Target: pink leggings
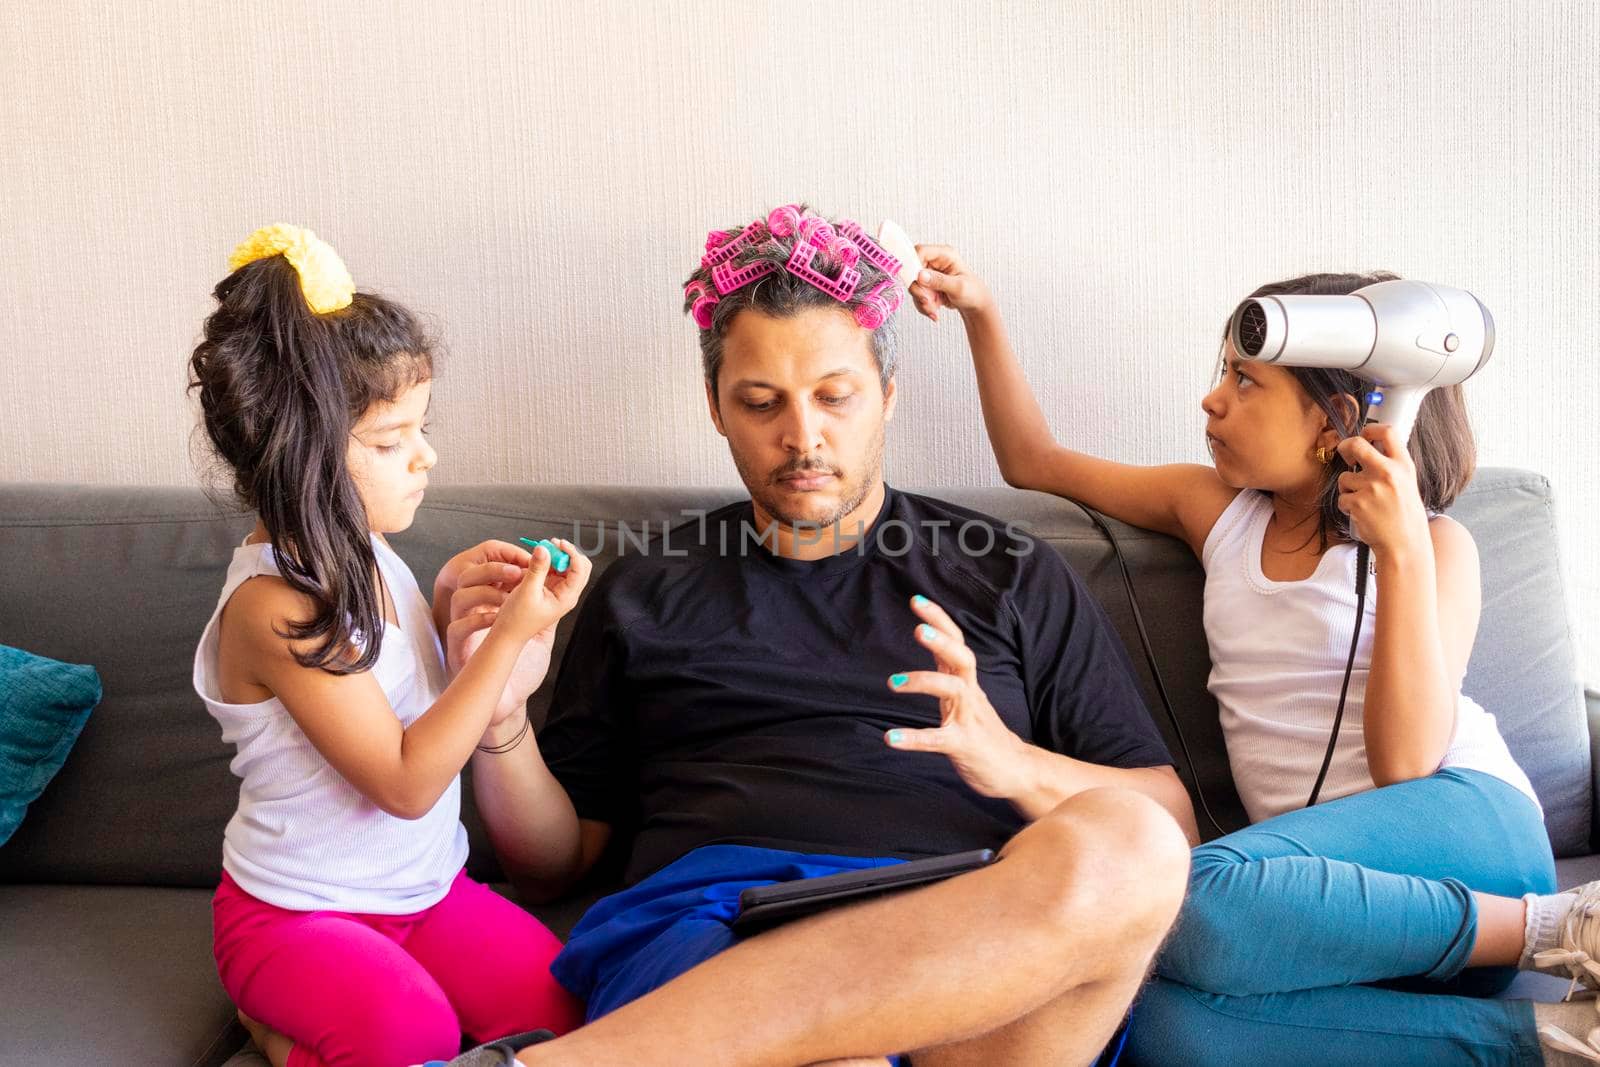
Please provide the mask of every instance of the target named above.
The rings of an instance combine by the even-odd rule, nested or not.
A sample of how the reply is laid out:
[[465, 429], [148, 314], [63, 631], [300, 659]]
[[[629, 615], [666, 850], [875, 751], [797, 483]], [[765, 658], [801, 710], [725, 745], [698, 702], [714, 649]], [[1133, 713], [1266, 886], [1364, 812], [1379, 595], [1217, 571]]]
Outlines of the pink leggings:
[[224, 989], [241, 1011], [294, 1041], [289, 1067], [398, 1067], [456, 1056], [464, 1033], [477, 1043], [541, 1026], [561, 1034], [582, 1024], [582, 1005], [551, 977], [548, 965], [561, 949], [560, 941], [527, 912], [461, 872], [441, 901], [424, 911], [400, 916], [283, 910], [250, 896], [225, 873], [213, 901], [214, 951]]

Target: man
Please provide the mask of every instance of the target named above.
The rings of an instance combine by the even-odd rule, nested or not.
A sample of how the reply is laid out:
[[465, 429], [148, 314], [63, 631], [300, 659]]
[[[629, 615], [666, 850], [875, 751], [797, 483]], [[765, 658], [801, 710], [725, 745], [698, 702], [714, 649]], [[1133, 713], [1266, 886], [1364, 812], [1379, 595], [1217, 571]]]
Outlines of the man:
[[[791, 1064], [865, 1062], [908, 1051], [916, 1065], [1092, 1063], [1112, 1039], [1182, 898], [1194, 822], [1188, 799], [1139, 697], [1126, 656], [1097, 606], [1055, 553], [975, 513], [885, 486], [881, 450], [895, 407], [894, 286], [865, 235], [849, 238], [801, 208], [786, 208], [740, 232], [714, 233], [686, 296], [700, 329], [707, 403], [751, 498], [673, 532], [662, 552], [619, 559], [599, 578], [580, 611], [543, 732], [518, 744], [521, 718], [507, 715], [489, 730], [473, 768], [477, 802], [507, 873], [530, 898], [559, 894], [591, 868], [614, 833], [631, 835], [625, 890], [590, 909], [552, 971], [589, 1005], [589, 1026], [519, 1052], [523, 1064]], [[739, 939], [728, 928], [741, 887], [984, 847], [1002, 848], [1000, 861], [979, 871]], [[491, 618], [504, 568], [490, 563], [442, 578], [436, 596], [452, 597], [452, 641]]]

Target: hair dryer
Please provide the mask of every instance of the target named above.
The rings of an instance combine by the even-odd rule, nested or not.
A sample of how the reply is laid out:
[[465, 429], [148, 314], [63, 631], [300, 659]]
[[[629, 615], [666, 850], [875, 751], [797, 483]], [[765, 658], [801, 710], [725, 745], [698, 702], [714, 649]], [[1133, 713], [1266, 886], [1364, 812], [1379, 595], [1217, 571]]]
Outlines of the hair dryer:
[[1361, 288], [1348, 295], [1293, 295], [1254, 297], [1241, 302], [1230, 322], [1229, 337], [1241, 358], [1283, 365], [1343, 369], [1371, 383], [1366, 421], [1390, 424], [1403, 442], [1408, 441], [1423, 398], [1431, 388], [1462, 383], [1485, 365], [1493, 350], [1495, 333], [1492, 315], [1475, 296], [1463, 290], [1412, 280], [1389, 280]]

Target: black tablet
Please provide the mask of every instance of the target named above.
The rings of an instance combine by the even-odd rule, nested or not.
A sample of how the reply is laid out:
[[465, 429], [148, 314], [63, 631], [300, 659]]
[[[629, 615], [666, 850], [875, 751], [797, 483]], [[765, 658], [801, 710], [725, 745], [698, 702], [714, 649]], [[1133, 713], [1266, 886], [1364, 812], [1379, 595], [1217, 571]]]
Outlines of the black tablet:
[[859, 900], [940, 880], [986, 866], [995, 860], [994, 850], [980, 849], [961, 853], [818, 877], [749, 888], [740, 893], [738, 913], [731, 926], [737, 933], [746, 934], [847, 902]]

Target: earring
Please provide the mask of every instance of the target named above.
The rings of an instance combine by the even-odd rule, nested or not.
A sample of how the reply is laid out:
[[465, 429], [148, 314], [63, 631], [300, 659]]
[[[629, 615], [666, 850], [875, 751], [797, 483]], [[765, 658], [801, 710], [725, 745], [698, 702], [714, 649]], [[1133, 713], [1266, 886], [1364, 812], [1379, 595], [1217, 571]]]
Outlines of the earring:
[[1328, 450], [1325, 446], [1319, 446], [1315, 454], [1320, 464], [1327, 465], [1330, 461], [1330, 456]]

